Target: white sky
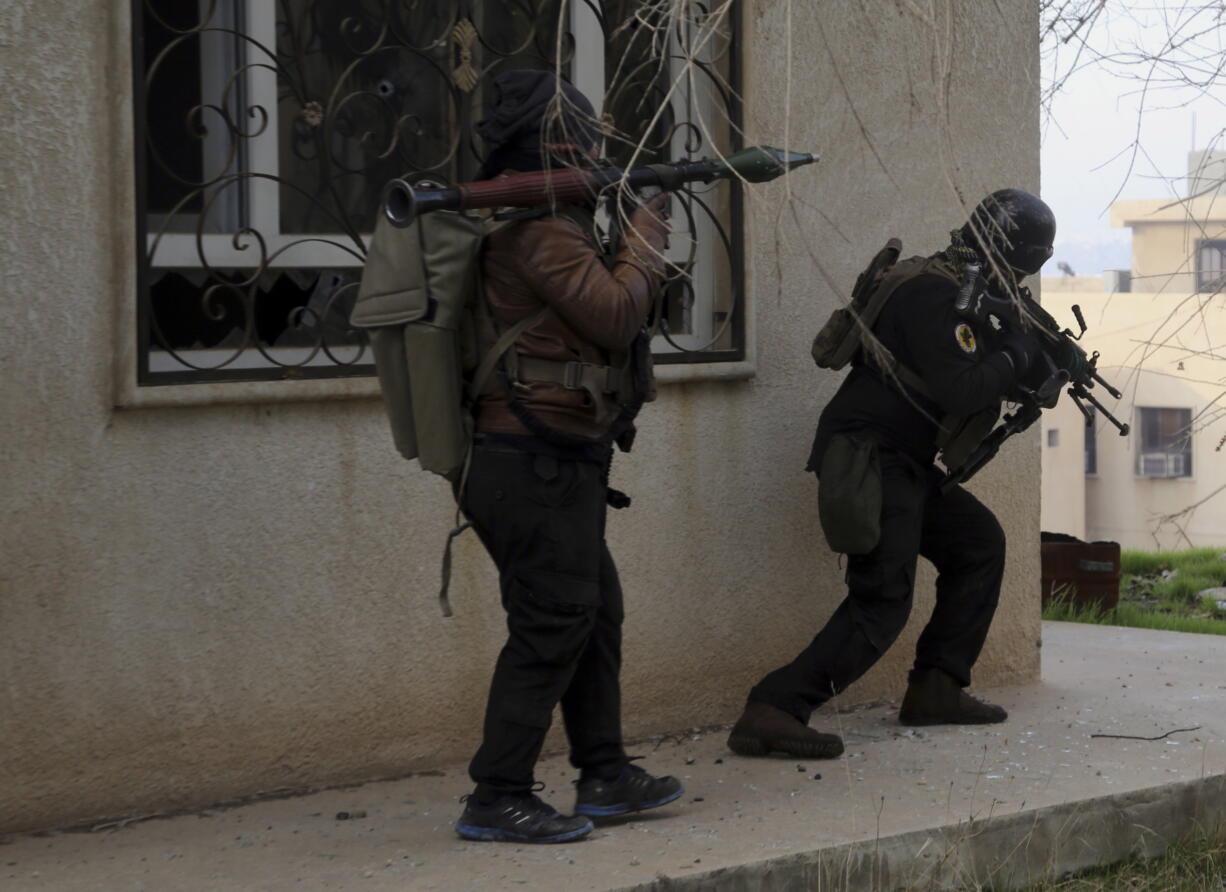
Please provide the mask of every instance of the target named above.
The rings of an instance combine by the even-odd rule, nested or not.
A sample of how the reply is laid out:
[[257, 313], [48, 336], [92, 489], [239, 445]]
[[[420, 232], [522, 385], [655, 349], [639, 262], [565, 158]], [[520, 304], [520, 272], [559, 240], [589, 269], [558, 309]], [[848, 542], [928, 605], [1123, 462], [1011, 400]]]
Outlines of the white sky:
[[[1117, 198], [1154, 198], [1184, 194], [1188, 152], [1194, 148], [1226, 149], [1226, 79], [1219, 75], [1211, 92], [1153, 84], [1144, 96], [1142, 82], [1119, 76], [1122, 71], [1142, 78], [1152, 65], [1129, 58], [1111, 66], [1089, 65], [1074, 73], [1043, 118], [1042, 195], [1055, 212], [1058, 228], [1055, 255], [1044, 273], [1057, 276], [1056, 262], [1067, 261], [1078, 274], [1096, 274], [1105, 268], [1129, 268], [1129, 230], [1110, 227], [1107, 208]], [[1226, 15], [1215, 20], [1203, 15], [1187, 23], [1186, 0], [1152, 0], [1136, 3], [1108, 0], [1106, 15], [1095, 24], [1092, 43], [1103, 50], [1131, 52], [1138, 46], [1155, 52], [1173, 30], [1182, 37], [1211, 26], [1216, 30], [1196, 38], [1194, 54], [1200, 58], [1206, 48], [1217, 52], [1192, 70], [1207, 70], [1221, 64]], [[1044, 59], [1044, 86], [1050, 83], [1056, 68], [1066, 70], [1076, 51], [1075, 43], [1062, 45], [1055, 56]], [[1140, 152], [1129, 149], [1138, 140]]]

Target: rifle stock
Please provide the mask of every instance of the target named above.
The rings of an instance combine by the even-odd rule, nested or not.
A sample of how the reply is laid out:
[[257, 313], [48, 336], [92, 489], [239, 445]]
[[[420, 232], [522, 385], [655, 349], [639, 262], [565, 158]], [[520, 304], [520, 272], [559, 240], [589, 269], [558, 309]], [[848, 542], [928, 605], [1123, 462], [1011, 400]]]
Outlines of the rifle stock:
[[1007, 326], [1030, 331], [1038, 338], [1041, 348], [1039, 357], [1046, 365], [1049, 375], [1037, 388], [1020, 387], [1020, 405], [1002, 420], [959, 468], [949, 469], [941, 484], [943, 492], [969, 479], [993, 458], [1008, 438], [1027, 429], [1040, 418], [1043, 409], [1054, 407], [1064, 387], [1089, 424], [1096, 413], [1102, 415], [1125, 437], [1131, 426], [1118, 420], [1090, 391], [1099, 385], [1117, 400], [1123, 395], [1097, 372], [1098, 351], [1088, 355], [1077, 342], [1087, 329], [1079, 307], [1074, 305], [1072, 309], [1080, 327], [1080, 333], [1075, 337], [1070, 329], [1060, 329], [1057, 322], [1031, 298], [1028, 289], [1023, 288], [1015, 301], [1011, 298], [1006, 308], [1003, 301], [993, 305], [992, 311], [1003, 318]]
[[959, 468], [948, 471], [940, 485], [941, 493], [947, 492], [955, 486], [968, 480], [995, 457], [1003, 443], [1010, 437], [1027, 429], [1040, 418], [1041, 410], [1035, 403], [1020, 407], [1005, 417], [1002, 421], [984, 440]]

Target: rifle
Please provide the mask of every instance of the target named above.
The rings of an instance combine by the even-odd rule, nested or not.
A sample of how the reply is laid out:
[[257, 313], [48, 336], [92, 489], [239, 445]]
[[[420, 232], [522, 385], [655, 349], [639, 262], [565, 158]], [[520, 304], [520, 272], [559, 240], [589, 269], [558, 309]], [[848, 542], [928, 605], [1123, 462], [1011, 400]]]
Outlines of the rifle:
[[[958, 309], [984, 319], [995, 316], [1007, 330], [1027, 330], [1039, 340], [1040, 350], [1035, 362], [1042, 364], [1038, 371], [1044, 378], [1034, 387], [1019, 383], [1018, 407], [1004, 417], [960, 467], [949, 470], [941, 484], [942, 493], [968, 480], [994, 457], [1007, 439], [1025, 430], [1040, 418], [1043, 409], [1054, 408], [1064, 387], [1089, 425], [1097, 412], [1115, 426], [1121, 436], [1128, 436], [1130, 425], [1119, 420], [1090, 392], [1097, 384], [1118, 400], [1123, 395], [1097, 372], [1097, 364], [1100, 354], [1096, 351], [1089, 355], [1077, 344], [1088, 328], [1079, 306], [1071, 307], [1081, 331], [1076, 335], [1068, 328], [1061, 329], [1055, 319], [1035, 302], [1028, 288], [1020, 287], [1015, 297], [999, 298], [984, 290], [973, 293], [971, 288], [964, 288], [956, 304]], [[1033, 369], [1026, 378], [1033, 383], [1035, 376]]]
[[586, 168], [574, 167], [512, 174], [494, 179], [447, 186], [425, 181], [412, 185], [399, 177], [388, 182], [383, 191], [384, 212], [391, 225], [406, 228], [418, 215], [441, 209], [452, 210], [507, 207], [528, 208], [595, 198], [606, 187], [618, 184], [635, 191], [648, 187], [671, 191], [693, 182], [710, 183], [716, 180], [737, 178], [753, 183], [767, 182], [790, 170], [820, 160], [816, 153], [796, 153], [764, 145], [746, 148], [725, 158], [653, 164], [627, 170], [608, 166]]

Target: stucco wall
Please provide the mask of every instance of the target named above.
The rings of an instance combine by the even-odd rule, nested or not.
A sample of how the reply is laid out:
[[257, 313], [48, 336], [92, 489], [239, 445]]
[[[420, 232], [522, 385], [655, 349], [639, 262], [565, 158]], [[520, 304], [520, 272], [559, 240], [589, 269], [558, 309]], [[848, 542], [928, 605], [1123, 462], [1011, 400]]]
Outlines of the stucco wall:
[[[253, 792], [360, 780], [466, 758], [476, 741], [484, 692], [502, 628], [491, 566], [471, 537], [458, 545], [453, 620], [441, 619], [434, 602], [440, 549], [452, 512], [447, 487], [395, 456], [377, 400], [351, 399], [114, 410], [118, 375], [126, 375], [135, 273], [127, 0], [10, 0], [0, 27], [0, 65], [6, 73], [0, 118], [0, 229], [4, 488], [0, 628], [0, 830], [61, 825], [105, 816], [202, 804]], [[802, 471], [816, 414], [839, 382], [811, 366], [807, 341], [862, 265], [888, 235], [901, 235], [909, 252], [935, 251], [979, 195], [1004, 185], [1038, 186], [1037, 15], [1029, 4], [953, 3], [954, 23], [921, 20], [914, 4], [760, 2], [745, 3], [747, 138], [823, 151], [824, 161], [785, 184], [759, 190], [748, 205], [750, 295], [758, 371], [753, 380], [668, 384], [644, 414], [636, 453], [618, 460], [614, 483], [635, 495], [635, 507], [610, 519], [610, 538], [626, 590], [625, 725], [630, 736], [732, 720], [754, 678], [803, 645], [842, 596], [842, 573], [816, 529], [814, 484]], [[1002, 518], [1011, 540], [1006, 592], [975, 679], [984, 685], [1036, 676], [1038, 664], [1038, 440], [1020, 437], [973, 487]], [[932, 573], [924, 568], [913, 623], [887, 658], [839, 703], [898, 695], [921, 619], [931, 607]]]

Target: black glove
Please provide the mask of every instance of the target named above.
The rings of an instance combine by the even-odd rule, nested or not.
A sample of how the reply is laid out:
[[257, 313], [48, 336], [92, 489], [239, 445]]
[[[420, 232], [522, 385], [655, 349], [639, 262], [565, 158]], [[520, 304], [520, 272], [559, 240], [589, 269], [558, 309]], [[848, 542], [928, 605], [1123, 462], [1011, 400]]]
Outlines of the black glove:
[[1005, 335], [1001, 341], [1001, 350], [1009, 356], [1013, 363], [1017, 379], [1022, 378], [1031, 366], [1040, 349], [1038, 341], [1031, 335], [1021, 332], [1012, 332]]

